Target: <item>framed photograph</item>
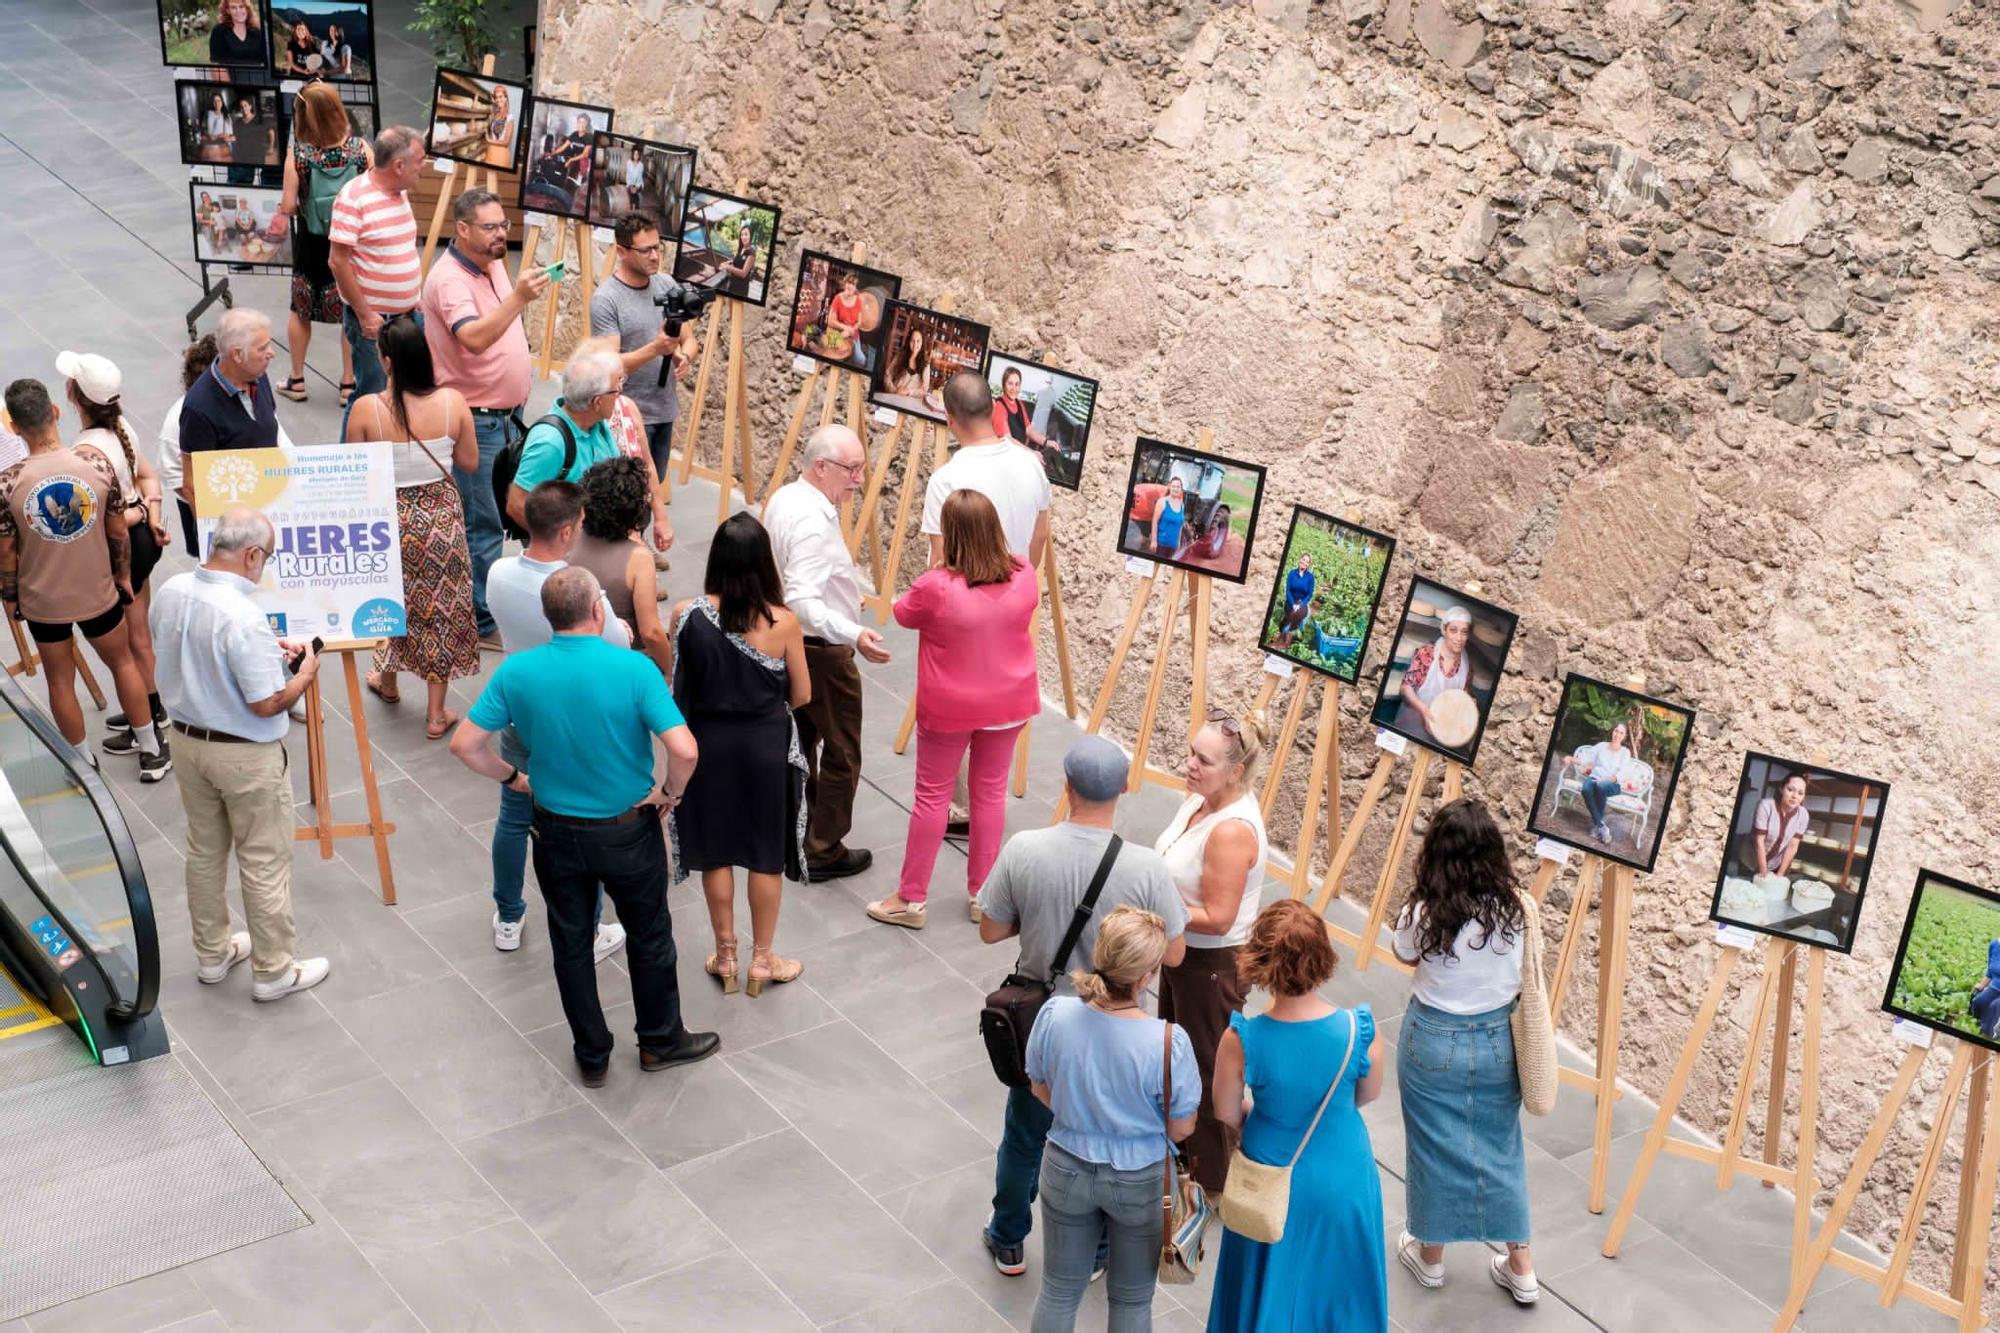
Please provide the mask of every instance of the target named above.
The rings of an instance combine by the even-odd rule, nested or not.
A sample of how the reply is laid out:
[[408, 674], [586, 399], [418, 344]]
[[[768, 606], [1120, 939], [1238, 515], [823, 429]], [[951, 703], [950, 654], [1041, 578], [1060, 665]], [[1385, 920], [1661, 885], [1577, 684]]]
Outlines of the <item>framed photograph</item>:
[[661, 237], [679, 236], [687, 192], [691, 186], [696, 154], [693, 148], [600, 131], [595, 137], [587, 219], [593, 226], [612, 227], [625, 213], [641, 209], [659, 221]]
[[1888, 1013], [2000, 1052], [2000, 893], [1921, 868], [1882, 1006]]
[[900, 277], [809, 250], [802, 252], [787, 340], [788, 351], [838, 367], [863, 373], [869, 373], [879, 358], [886, 331], [886, 307], [900, 292]]
[[1745, 757], [1710, 914], [1713, 920], [1824, 947], [1850, 954], [1889, 789], [1886, 783], [1752, 751]]
[[1372, 723], [1469, 767], [1474, 761], [1517, 624], [1517, 616], [1500, 607], [1418, 576], [1412, 581], [1371, 718]]
[[176, 108], [183, 164], [281, 167], [289, 140], [288, 126], [281, 113], [278, 88], [204, 80], [175, 80]]
[[267, 69], [269, 57], [261, 0], [157, 0], [164, 65], [172, 67], [207, 67]]
[[[380, 126], [379, 117], [375, 103], [370, 101], [344, 101], [343, 105], [349, 118], [352, 133], [371, 143]], [[291, 127], [289, 121], [286, 126], [288, 133]]]
[[882, 355], [874, 362], [868, 402], [941, 424], [946, 420], [941, 393], [945, 382], [960, 371], [980, 371], [984, 364], [990, 330], [985, 325], [893, 299], [887, 303]]
[[1695, 717], [1693, 710], [1571, 672], [1565, 679], [1562, 697], [1550, 737], [1529, 828], [1536, 834], [1644, 871], [1653, 868]]
[[1039, 452], [1050, 484], [1075, 491], [1080, 488], [1081, 471], [1098, 389], [1097, 381], [1026, 360], [994, 352], [989, 355], [986, 374], [995, 399], [994, 429], [1001, 438], [1010, 438]]
[[510, 173], [518, 169], [528, 95], [523, 85], [441, 67], [436, 71], [428, 146], [430, 156]]
[[266, 15], [270, 38], [270, 71], [281, 79], [323, 79], [334, 82], [373, 83], [375, 75], [371, 0], [267, 0]]
[[291, 233], [277, 210], [284, 191], [278, 188], [224, 185], [195, 181], [189, 183], [189, 198], [196, 256], [199, 262], [278, 266], [289, 268], [293, 261]]
[[678, 282], [711, 288], [720, 296], [757, 306], [766, 304], [781, 211], [777, 207], [697, 187], [690, 189], [672, 273]]
[[1260, 650], [1348, 684], [1356, 683], [1395, 545], [1395, 539], [1304, 506], [1295, 507], [1259, 642]]
[[614, 114], [612, 109], [538, 97], [533, 100], [528, 125], [525, 166], [521, 176], [519, 203], [524, 210], [580, 220], [587, 217], [596, 135], [610, 130]]
[[1127, 486], [1118, 550], [1121, 554], [1166, 563], [1236, 583], [1244, 583], [1266, 474], [1263, 466], [1141, 437], [1137, 440]]

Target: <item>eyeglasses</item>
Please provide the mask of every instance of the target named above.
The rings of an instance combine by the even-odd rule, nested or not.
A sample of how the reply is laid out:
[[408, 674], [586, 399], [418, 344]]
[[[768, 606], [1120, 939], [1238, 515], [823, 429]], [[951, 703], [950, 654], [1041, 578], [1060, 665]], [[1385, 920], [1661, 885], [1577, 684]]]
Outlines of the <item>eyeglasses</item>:
[[504, 219], [495, 223], [484, 223], [474, 222], [463, 224], [475, 230], [491, 234], [501, 234], [507, 232], [510, 227], [510, 223]]
[[854, 463], [843, 463], [832, 458], [822, 458], [817, 461], [844, 472], [852, 479], [859, 480], [864, 478], [867, 464], [865, 459]]
[[648, 246], [631, 246], [623, 247], [632, 253], [645, 257], [651, 257], [659, 254], [663, 248], [661, 243], [657, 242]]

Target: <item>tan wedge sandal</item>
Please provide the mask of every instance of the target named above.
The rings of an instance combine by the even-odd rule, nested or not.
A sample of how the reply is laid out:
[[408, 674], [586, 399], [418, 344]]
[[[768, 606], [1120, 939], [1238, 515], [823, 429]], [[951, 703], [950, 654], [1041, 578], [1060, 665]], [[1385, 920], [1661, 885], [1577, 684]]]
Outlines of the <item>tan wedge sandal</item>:
[[805, 966], [799, 960], [780, 958], [770, 949], [753, 948], [746, 990], [751, 997], [759, 997], [766, 984], [782, 984], [792, 982], [802, 975]]
[[719, 981], [725, 995], [737, 993], [740, 975], [736, 940], [732, 939], [725, 942], [718, 941], [716, 952], [708, 956], [704, 964], [704, 970]]

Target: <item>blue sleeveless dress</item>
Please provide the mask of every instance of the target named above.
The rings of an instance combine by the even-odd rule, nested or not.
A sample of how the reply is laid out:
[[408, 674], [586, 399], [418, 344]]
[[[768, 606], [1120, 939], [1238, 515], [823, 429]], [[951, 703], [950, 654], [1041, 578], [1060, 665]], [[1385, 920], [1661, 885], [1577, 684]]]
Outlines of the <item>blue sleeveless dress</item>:
[[1234, 1014], [1230, 1021], [1245, 1051], [1245, 1079], [1255, 1104], [1244, 1125], [1242, 1149], [1252, 1160], [1273, 1165], [1289, 1161], [1320, 1103], [1354, 1030], [1354, 1051], [1338, 1089], [1292, 1174], [1288, 1215], [1282, 1241], [1267, 1245], [1224, 1230], [1207, 1325], [1209, 1333], [1369, 1333], [1388, 1328], [1382, 1193], [1369, 1134], [1354, 1100], [1355, 1083], [1369, 1071], [1367, 1052], [1376, 1032], [1371, 1010], [1365, 1004], [1312, 1021], [1295, 1023]]

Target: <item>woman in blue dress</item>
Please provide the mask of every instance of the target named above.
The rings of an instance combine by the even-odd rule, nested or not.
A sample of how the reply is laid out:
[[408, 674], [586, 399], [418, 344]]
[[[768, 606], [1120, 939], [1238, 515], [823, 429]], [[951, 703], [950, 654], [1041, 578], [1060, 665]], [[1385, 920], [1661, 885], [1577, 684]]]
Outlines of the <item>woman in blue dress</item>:
[[1178, 553], [1185, 516], [1185, 495], [1183, 483], [1176, 478], [1170, 481], [1167, 493], [1159, 502], [1154, 512], [1153, 545], [1160, 555], [1170, 557]]
[[1382, 1194], [1370, 1138], [1359, 1109], [1379, 1096], [1384, 1076], [1382, 1045], [1369, 1006], [1337, 1009], [1315, 993], [1333, 973], [1337, 961], [1320, 917], [1303, 902], [1285, 899], [1262, 910], [1238, 956], [1239, 978], [1272, 994], [1271, 1009], [1256, 1018], [1233, 1015], [1216, 1057], [1213, 1094], [1217, 1117], [1242, 1127], [1242, 1152], [1253, 1161], [1279, 1166], [1292, 1161], [1288, 1212], [1281, 1240], [1267, 1245], [1224, 1230], [1208, 1320], [1209, 1333], [1362, 1333], [1388, 1328]]

